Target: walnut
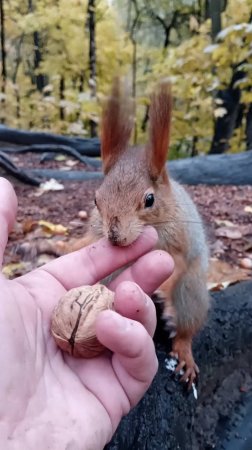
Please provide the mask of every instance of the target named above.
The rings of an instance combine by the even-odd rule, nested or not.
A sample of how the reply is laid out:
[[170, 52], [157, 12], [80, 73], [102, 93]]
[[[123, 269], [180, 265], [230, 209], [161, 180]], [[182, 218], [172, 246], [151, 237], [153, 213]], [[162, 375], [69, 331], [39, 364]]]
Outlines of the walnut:
[[51, 332], [58, 346], [63, 350], [75, 357], [90, 358], [97, 356], [105, 350], [104, 346], [97, 340], [95, 333], [95, 321], [98, 314], [102, 311], [108, 309], [113, 309], [114, 293], [101, 284], [97, 284], [93, 286], [84, 286], [70, 290], [60, 300], [53, 313], [51, 325]]

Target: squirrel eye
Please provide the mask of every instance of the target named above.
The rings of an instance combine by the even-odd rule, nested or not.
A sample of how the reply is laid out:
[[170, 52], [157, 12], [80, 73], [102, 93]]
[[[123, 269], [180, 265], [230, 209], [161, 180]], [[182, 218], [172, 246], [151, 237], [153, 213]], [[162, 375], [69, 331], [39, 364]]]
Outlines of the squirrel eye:
[[151, 207], [154, 203], [154, 196], [151, 192], [150, 194], [147, 194], [145, 198], [145, 208], [147, 208]]

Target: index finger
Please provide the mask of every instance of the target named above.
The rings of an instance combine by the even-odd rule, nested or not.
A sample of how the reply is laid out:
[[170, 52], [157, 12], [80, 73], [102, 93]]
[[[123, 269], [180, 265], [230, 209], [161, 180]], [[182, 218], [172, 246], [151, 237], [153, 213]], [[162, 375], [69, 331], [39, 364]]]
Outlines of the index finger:
[[83, 284], [92, 285], [111, 274], [113, 272], [137, 259], [149, 251], [153, 249], [157, 241], [158, 237], [156, 230], [151, 227], [146, 227], [136, 242], [126, 247], [117, 247], [113, 246], [104, 238], [80, 250], [61, 257], [45, 265], [42, 269], [58, 280], [64, 287], [67, 290], [83, 285]]

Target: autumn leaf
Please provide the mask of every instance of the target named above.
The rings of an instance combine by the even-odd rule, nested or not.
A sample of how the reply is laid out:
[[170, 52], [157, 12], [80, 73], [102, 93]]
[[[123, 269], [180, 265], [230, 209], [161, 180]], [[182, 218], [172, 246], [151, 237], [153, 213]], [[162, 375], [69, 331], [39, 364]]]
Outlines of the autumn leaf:
[[210, 265], [208, 273], [208, 277], [207, 286], [210, 291], [216, 290], [226, 289], [229, 285], [234, 284], [240, 281], [247, 280], [252, 278], [252, 271], [232, 266], [228, 262], [221, 261], [216, 258], [210, 258]]
[[234, 223], [228, 220], [218, 219], [214, 219], [214, 223], [215, 221], [216, 225], [221, 226], [230, 227], [234, 227], [235, 225]]
[[54, 159], [59, 162], [66, 161], [67, 157], [65, 155], [61, 154], [57, 155], [56, 155]]
[[70, 168], [71, 168], [75, 167], [78, 163], [78, 161], [70, 160], [66, 160], [65, 165], [69, 167]]
[[61, 184], [54, 179], [51, 179], [45, 182], [40, 184], [39, 190], [40, 192], [53, 191], [57, 191], [64, 190], [64, 185]]
[[46, 232], [55, 235], [64, 235], [68, 234], [68, 228], [60, 224], [54, 224], [50, 222], [43, 220], [39, 220], [38, 223]]
[[231, 239], [238, 239], [242, 238], [242, 234], [240, 230], [236, 227], [221, 227], [216, 230], [215, 229], [215, 233], [216, 237], [223, 237]]
[[243, 268], [248, 269], [252, 269], [252, 259], [247, 257], [248, 258], [242, 258], [240, 261], [240, 266]]
[[10, 279], [18, 275], [22, 275], [27, 270], [30, 265], [30, 263], [28, 262], [21, 262], [17, 263], [11, 263], [3, 267], [2, 272], [4, 276]]
[[28, 233], [32, 231], [37, 227], [38, 223], [38, 222], [31, 219], [28, 219], [23, 222], [22, 227], [23, 233], [27, 234]]

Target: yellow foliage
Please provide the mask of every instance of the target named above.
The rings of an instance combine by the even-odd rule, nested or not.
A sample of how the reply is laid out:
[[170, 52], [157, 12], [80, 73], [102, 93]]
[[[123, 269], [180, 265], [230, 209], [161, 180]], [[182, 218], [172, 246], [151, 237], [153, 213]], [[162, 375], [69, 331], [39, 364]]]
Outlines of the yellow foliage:
[[[89, 80], [89, 40], [87, 28], [87, 0], [71, 0], [71, 6], [68, 0], [58, 0], [54, 2], [47, 0], [33, 0], [33, 8], [29, 10], [27, 3], [20, 0], [10, 0], [5, 2], [6, 24], [6, 44], [8, 59], [8, 81], [6, 87], [5, 109], [1, 111], [1, 117], [5, 119], [5, 123], [14, 127], [40, 129], [66, 133], [78, 130], [83, 134], [88, 134], [87, 123], [90, 118], [98, 123], [101, 110], [101, 101], [110, 87], [113, 75], [131, 75], [134, 48], [131, 35], [125, 31], [125, 24], [119, 11], [105, 0], [97, 2], [96, 15], [97, 97], [92, 97]], [[252, 0], [229, 0], [227, 9], [222, 16], [223, 29], [213, 46], [210, 35], [210, 19], [200, 25], [194, 15], [189, 16], [186, 40], [181, 40], [175, 30], [171, 38], [173, 44], [164, 49], [160, 42], [156, 44], [151, 33], [143, 32], [138, 35], [136, 51], [137, 77], [137, 110], [136, 133], [138, 143], [146, 141], [146, 133], [142, 125], [149, 99], [149, 94], [159, 79], [169, 77], [172, 82], [174, 101], [172, 129], [171, 156], [185, 155], [194, 144], [199, 153], [208, 151], [213, 131], [214, 118], [224, 114], [222, 105], [214, 104], [213, 95], [215, 91], [230, 84], [233, 74], [233, 68], [239, 66], [246, 76], [235, 84], [242, 92], [241, 100], [245, 105], [252, 102], [252, 57], [251, 53], [252, 33], [252, 26], [249, 22], [252, 6]], [[43, 93], [37, 90], [34, 81], [34, 32], [38, 32], [42, 47], [42, 61], [35, 75], [43, 74], [48, 81]], [[235, 135], [230, 143], [234, 150], [244, 137], [243, 132]], [[157, 8], [172, 8], [172, 2], [154, 2]], [[191, 10], [186, 2], [178, 1], [182, 13]], [[64, 98], [60, 98], [60, 82], [64, 78]], [[64, 119], [60, 119], [60, 107], [64, 113]], [[127, 3], [120, 1], [124, 8]]]

